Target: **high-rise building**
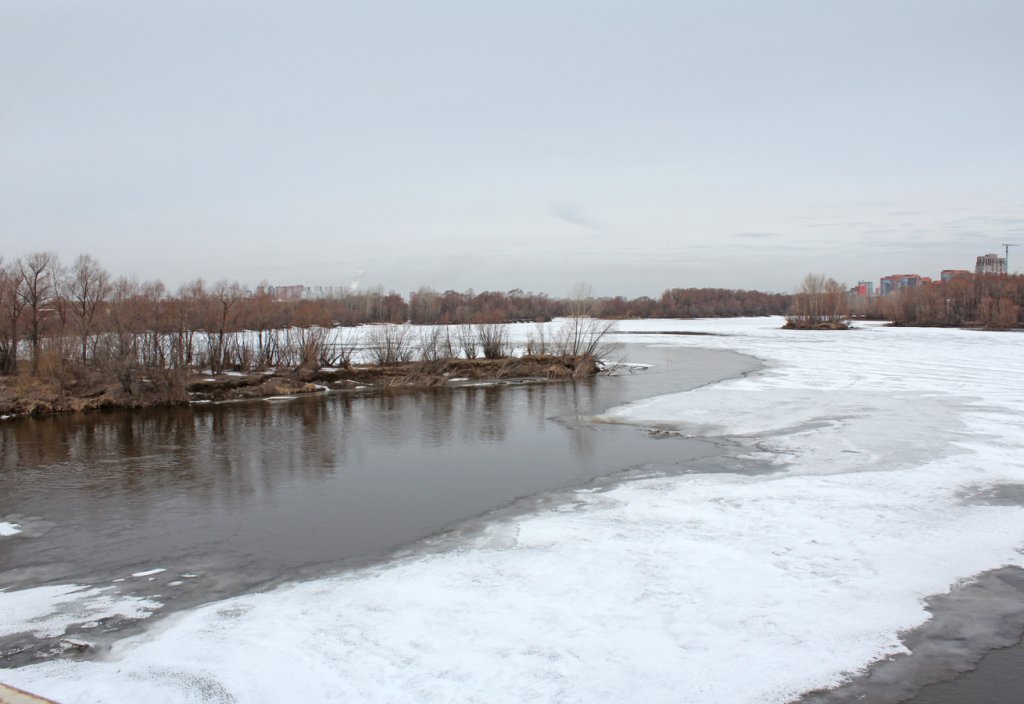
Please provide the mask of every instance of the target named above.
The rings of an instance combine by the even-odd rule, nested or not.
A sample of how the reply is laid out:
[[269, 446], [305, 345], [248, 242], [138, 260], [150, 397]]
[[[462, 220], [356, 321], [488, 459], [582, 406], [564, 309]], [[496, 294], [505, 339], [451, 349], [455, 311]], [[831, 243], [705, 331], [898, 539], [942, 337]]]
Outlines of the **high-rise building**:
[[931, 282], [930, 278], [914, 274], [896, 274], [880, 278], [879, 294], [884, 296], [896, 291], [909, 288], [915, 288]]
[[940, 275], [942, 282], [948, 282], [955, 278], [964, 277], [970, 277], [972, 272], [965, 270], [943, 270]]
[[993, 253], [989, 253], [982, 256], [977, 257], [975, 274], [1001, 274], [1005, 275], [1007, 272], [1007, 263], [1005, 258]]
[[855, 295], [862, 297], [867, 297], [869, 298], [874, 296], [874, 281], [858, 281], [857, 285], [854, 290]]
[[277, 301], [292, 300], [299, 300], [302, 298], [305, 286], [301, 285], [291, 285], [287, 286], [281, 286], [271, 287], [271, 294]]

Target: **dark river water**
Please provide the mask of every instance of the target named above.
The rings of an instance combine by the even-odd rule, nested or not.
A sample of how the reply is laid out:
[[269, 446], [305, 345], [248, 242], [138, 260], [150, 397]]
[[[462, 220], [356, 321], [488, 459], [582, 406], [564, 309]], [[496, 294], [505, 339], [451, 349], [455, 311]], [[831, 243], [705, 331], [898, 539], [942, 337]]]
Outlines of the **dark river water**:
[[643, 429], [582, 422], [580, 418], [623, 402], [690, 388], [756, 369], [756, 360], [733, 353], [636, 348], [628, 351], [630, 361], [654, 363], [656, 367], [573, 383], [459, 387], [422, 392], [358, 396], [330, 393], [296, 399], [24, 419], [0, 423], [0, 519], [20, 523], [24, 533], [0, 541], [0, 586], [17, 588], [51, 583], [108, 584], [158, 567], [166, 570], [147, 579], [126, 579], [119, 589], [139, 596], [154, 596], [170, 610], [232, 595], [273, 582], [372, 560], [458, 522], [547, 490], [584, 485], [596, 478], [641, 467], [685, 472], [687, 461], [721, 455], [718, 447], [697, 439], [650, 437]]

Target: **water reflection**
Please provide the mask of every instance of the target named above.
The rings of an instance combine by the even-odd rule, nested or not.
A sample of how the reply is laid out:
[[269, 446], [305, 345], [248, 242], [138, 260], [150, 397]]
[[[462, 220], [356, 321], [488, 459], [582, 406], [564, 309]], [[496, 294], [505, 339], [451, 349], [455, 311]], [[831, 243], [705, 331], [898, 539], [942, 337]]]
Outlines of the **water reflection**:
[[[635, 462], [643, 447], [636, 431], [582, 429], [546, 420], [551, 411], [570, 415], [581, 401], [571, 385], [516, 388], [483, 387], [364, 397], [329, 395], [283, 402], [264, 402], [19, 420], [0, 425], [0, 515], [32, 515], [57, 524], [48, 534], [0, 543], [0, 574], [22, 567], [60, 566], [53, 579], [104, 579], [156, 561], [188, 567], [191, 561], [214, 554], [224, 568], [251, 573], [253, 581], [310, 564], [377, 554], [431, 533], [451, 523], [545, 489], [579, 484]], [[594, 461], [594, 442], [602, 446], [600, 461]]]

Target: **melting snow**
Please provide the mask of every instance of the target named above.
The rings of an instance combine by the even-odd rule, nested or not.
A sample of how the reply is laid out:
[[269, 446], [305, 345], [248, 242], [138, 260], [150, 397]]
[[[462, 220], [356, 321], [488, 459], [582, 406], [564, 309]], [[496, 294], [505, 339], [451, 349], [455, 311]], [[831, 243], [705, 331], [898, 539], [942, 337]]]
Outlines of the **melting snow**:
[[13, 591], [0, 591], [0, 634], [32, 633], [38, 638], [63, 636], [68, 626], [116, 616], [131, 619], [145, 618], [154, 610], [160, 607], [159, 603], [143, 598], [118, 595], [111, 587], [96, 588], [77, 585], [53, 585]]

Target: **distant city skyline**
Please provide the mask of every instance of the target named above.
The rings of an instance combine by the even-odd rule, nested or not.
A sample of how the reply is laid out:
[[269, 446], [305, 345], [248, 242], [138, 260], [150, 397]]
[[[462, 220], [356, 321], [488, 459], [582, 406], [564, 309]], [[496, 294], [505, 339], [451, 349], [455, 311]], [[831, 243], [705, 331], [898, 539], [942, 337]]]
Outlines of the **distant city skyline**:
[[[1024, 4], [1007, 0], [715, 2], [393, 2], [384, 4], [216, 0], [140, 3], [124, 0], [12, 0], [0, 6], [0, 154], [0, 255], [8, 259], [36, 250], [56, 251], [66, 264], [80, 253], [93, 254], [111, 272], [161, 280], [171, 289], [194, 277], [280, 284], [381, 286], [403, 293], [420, 288], [541, 291], [562, 297], [579, 281], [590, 282], [596, 295], [654, 296], [671, 287], [717, 287], [792, 292], [806, 273], [823, 273], [849, 285], [900, 272], [936, 277], [942, 269], [973, 269], [976, 257], [1024, 240], [1024, 93], [1019, 88], [1024, 66]], [[1024, 271], [1022, 248], [1010, 251], [1010, 271]]]

